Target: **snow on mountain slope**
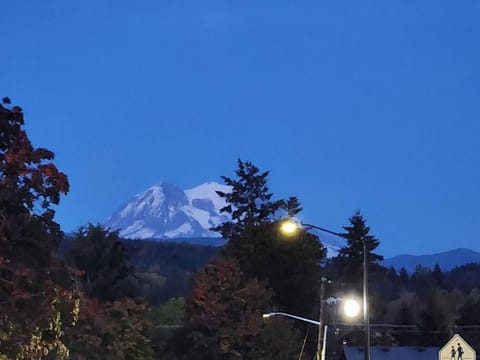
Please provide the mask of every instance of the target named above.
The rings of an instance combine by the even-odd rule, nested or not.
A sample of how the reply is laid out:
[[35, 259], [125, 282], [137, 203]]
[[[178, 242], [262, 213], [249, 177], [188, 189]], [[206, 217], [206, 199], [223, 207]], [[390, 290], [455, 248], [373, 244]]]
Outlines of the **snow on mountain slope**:
[[115, 230], [119, 229], [121, 236], [128, 238], [173, 238], [216, 237], [220, 234], [210, 231], [210, 228], [228, 220], [226, 215], [220, 214], [220, 210], [225, 204], [224, 200], [215, 193], [216, 189], [225, 192], [231, 191], [228, 186], [212, 182], [208, 182], [184, 191], [172, 184], [163, 183], [155, 185], [135, 196], [125, 205], [120, 208], [106, 221], [105, 226]]
[[209, 205], [207, 205], [209, 202], [213, 204], [213, 209], [216, 213], [220, 213], [220, 209], [226, 205], [225, 200], [217, 195], [216, 195], [215, 191], [220, 191], [225, 193], [229, 193], [232, 189], [226, 185], [222, 185], [215, 182], [208, 182], [200, 185], [191, 189], [185, 190], [185, 193], [191, 205], [196, 202], [202, 206], [202, 204], [208, 208]]

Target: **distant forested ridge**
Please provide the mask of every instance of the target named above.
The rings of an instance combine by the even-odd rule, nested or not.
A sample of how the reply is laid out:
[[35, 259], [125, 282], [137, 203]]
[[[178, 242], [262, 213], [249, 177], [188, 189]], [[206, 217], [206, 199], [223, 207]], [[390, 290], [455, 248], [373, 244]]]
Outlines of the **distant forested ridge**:
[[[191, 287], [194, 275], [201, 269], [216, 255], [221, 251], [221, 247], [196, 244], [192, 238], [190, 242], [177, 242], [182, 239], [168, 241], [155, 239], [149, 240], [137, 240], [123, 239], [129, 262], [134, 269], [136, 276], [143, 280], [136, 283], [139, 287], [144, 286], [143, 291], [138, 290], [153, 303], [158, 304], [170, 298], [185, 296]], [[63, 256], [71, 250], [72, 234], [63, 240], [58, 251]]]
[[125, 240], [131, 264], [135, 267], [137, 273], [145, 275], [157, 275], [163, 278], [162, 284], [158, 291], [149, 295], [152, 302], [159, 303], [173, 297], [181, 297], [186, 295], [190, 289], [192, 285], [194, 275], [208, 263], [214, 256], [218, 254], [221, 248], [212, 246], [196, 245], [195, 244], [157, 241], [151, 240]]
[[386, 267], [392, 266], [399, 271], [403, 267], [410, 273], [414, 272], [417, 266], [428, 267], [432, 268], [437, 264], [444, 270], [451, 270], [456, 267], [471, 263], [480, 263], [480, 253], [469, 249], [461, 248], [433, 254], [421, 255], [398, 255], [386, 259], [381, 263]]

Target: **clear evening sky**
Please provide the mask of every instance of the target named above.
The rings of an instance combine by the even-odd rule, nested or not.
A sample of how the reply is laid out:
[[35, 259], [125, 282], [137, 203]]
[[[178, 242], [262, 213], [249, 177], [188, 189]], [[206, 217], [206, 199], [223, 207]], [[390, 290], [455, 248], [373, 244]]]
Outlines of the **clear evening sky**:
[[207, 181], [220, 181], [220, 175], [233, 176], [237, 157], [252, 161], [263, 170], [270, 170], [270, 188], [276, 197], [298, 196], [304, 207], [301, 218], [306, 222], [340, 231], [357, 208], [361, 210], [381, 244], [379, 252], [384, 255], [429, 253], [463, 247], [480, 250], [480, 165], [480, 4], [479, 0], [323, 1], [238, 1], [122, 0], [100, 1], [31, 0], [3, 2], [1, 20], [0, 93], [25, 109], [27, 130], [35, 146], [51, 148], [56, 154], [56, 165], [70, 177], [71, 191], [57, 208], [57, 220], [67, 232], [87, 222], [102, 222], [128, 198], [154, 184], [165, 180], [186, 189]]

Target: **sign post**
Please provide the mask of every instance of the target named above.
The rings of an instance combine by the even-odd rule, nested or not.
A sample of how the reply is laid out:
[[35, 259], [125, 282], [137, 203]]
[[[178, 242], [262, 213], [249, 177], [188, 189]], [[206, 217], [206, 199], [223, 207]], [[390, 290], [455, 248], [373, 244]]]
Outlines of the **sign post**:
[[439, 350], [439, 360], [476, 360], [476, 352], [460, 335], [456, 334]]

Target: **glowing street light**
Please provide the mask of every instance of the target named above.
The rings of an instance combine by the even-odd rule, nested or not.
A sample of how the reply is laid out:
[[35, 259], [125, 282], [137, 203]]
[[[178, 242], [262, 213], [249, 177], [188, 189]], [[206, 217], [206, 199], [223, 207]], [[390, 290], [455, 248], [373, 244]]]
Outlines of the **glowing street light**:
[[288, 235], [296, 233], [299, 228], [298, 224], [296, 222], [292, 221], [285, 221], [281, 223], [280, 227], [280, 231], [283, 233]]
[[348, 299], [344, 301], [343, 307], [345, 315], [350, 318], [355, 317], [357, 317], [360, 312], [360, 304], [354, 299]]

